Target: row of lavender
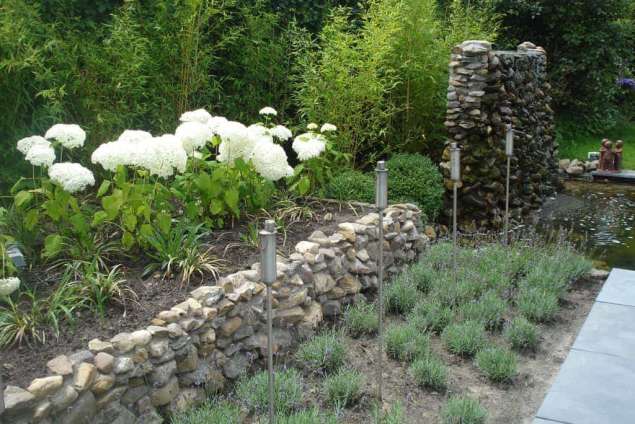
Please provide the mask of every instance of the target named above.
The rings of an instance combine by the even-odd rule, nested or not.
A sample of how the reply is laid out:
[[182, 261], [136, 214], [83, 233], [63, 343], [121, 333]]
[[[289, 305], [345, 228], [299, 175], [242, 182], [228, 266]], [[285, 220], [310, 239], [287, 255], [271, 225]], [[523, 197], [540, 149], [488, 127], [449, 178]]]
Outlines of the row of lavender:
[[[108, 341], [92, 339], [85, 350], [56, 357], [47, 363], [51, 375], [35, 379], [26, 389], [9, 385], [4, 392], [5, 410], [1, 416], [4, 422], [17, 423], [114, 424], [163, 422], [161, 411], [178, 411], [205, 400], [206, 392], [223, 390], [228, 380], [234, 380], [261, 362], [267, 348], [265, 298], [265, 286], [259, 282], [260, 270], [257, 262], [249, 269], [225, 276], [215, 286], [202, 286], [191, 292], [191, 297], [168, 310], [160, 312], [147, 328], [130, 333], [120, 333]], [[325, 318], [339, 315], [345, 306], [360, 299], [363, 292], [377, 286], [378, 234], [378, 215], [372, 212], [353, 223], [343, 223], [330, 235], [317, 230], [305, 241], [298, 243], [289, 258], [278, 257], [278, 280], [273, 284], [274, 330], [274, 352], [278, 353], [289, 349], [297, 341], [310, 336]], [[428, 243], [428, 238], [423, 234], [419, 208], [403, 204], [388, 207], [384, 221], [384, 264], [389, 275], [399, 272], [406, 263], [416, 260]]]

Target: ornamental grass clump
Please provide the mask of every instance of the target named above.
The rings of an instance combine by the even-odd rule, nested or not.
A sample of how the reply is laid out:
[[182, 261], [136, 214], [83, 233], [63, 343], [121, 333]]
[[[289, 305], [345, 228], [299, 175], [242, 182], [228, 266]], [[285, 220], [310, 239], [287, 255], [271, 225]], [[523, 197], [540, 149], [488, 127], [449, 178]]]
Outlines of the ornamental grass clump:
[[419, 299], [420, 295], [415, 285], [409, 275], [405, 273], [402, 273], [391, 282], [385, 290], [385, 304], [386, 312], [391, 312], [399, 314], [405, 314], [411, 311]]
[[415, 360], [410, 367], [410, 371], [418, 385], [429, 388], [434, 390], [441, 391], [445, 389], [447, 385], [447, 368], [443, 362], [438, 358], [432, 355], [428, 355]]
[[412, 324], [399, 324], [390, 326], [386, 331], [385, 341], [386, 343], [386, 349], [388, 356], [401, 361], [411, 361], [417, 358], [427, 356], [430, 351], [430, 340], [429, 335], [423, 333]]
[[[284, 370], [278, 370], [275, 375], [274, 386], [274, 407], [277, 412], [285, 414], [295, 411], [300, 405], [302, 400], [303, 386], [301, 374], [296, 369], [286, 369]], [[236, 390], [237, 397], [244, 406], [251, 412], [258, 414], [266, 413], [269, 404], [268, 379], [268, 371], [262, 371], [250, 377], [245, 376], [237, 383]]]
[[418, 302], [408, 316], [408, 322], [412, 324], [420, 330], [423, 331], [428, 331], [439, 334], [451, 323], [454, 317], [454, 313], [452, 309], [435, 300], [426, 300]]
[[354, 337], [358, 337], [362, 335], [370, 335], [377, 332], [379, 324], [379, 320], [376, 309], [374, 304], [364, 302], [360, 302], [348, 307], [344, 315], [345, 326], [350, 335]]
[[457, 396], [452, 398], [446, 403], [442, 409], [441, 414], [443, 424], [485, 424], [487, 417], [487, 411], [481, 406], [479, 402], [468, 397], [461, 396]]
[[[314, 408], [298, 411], [288, 415], [285, 414], [279, 415], [275, 418], [275, 424], [338, 424], [337, 416], [329, 412], [322, 413], [316, 406]], [[219, 421], [218, 424], [223, 423]], [[211, 424], [216, 422], [210, 422]]]
[[309, 340], [302, 343], [299, 347], [295, 357], [304, 367], [312, 372], [325, 374], [337, 371], [343, 365], [345, 357], [345, 347], [340, 333], [333, 331], [328, 331]]
[[498, 383], [511, 381], [517, 375], [517, 359], [515, 354], [506, 348], [496, 347], [491, 347], [479, 351], [476, 356], [476, 365], [490, 381]]
[[364, 378], [359, 372], [352, 370], [340, 369], [336, 374], [329, 376], [324, 380], [323, 387], [328, 403], [338, 409], [352, 405], [360, 398], [362, 385], [364, 384]]
[[447, 349], [451, 352], [458, 355], [466, 357], [470, 357], [474, 355], [485, 346], [487, 342], [487, 338], [483, 324], [476, 321], [465, 321], [465, 322], [453, 324], [447, 327], [442, 334], [442, 339]]
[[536, 325], [530, 322], [524, 316], [518, 316], [511, 321], [505, 330], [504, 335], [506, 339], [514, 349], [519, 350], [527, 349], [528, 350], [534, 350], [538, 347], [539, 341], [539, 331]]
[[559, 304], [558, 295], [552, 292], [535, 287], [529, 288], [525, 287], [520, 290], [517, 300], [517, 306], [521, 314], [530, 320], [537, 323], [546, 323], [554, 320], [559, 310]]
[[429, 292], [434, 282], [438, 278], [437, 274], [434, 269], [427, 265], [419, 262], [409, 267], [405, 272], [416, 288], [421, 292], [425, 294]]

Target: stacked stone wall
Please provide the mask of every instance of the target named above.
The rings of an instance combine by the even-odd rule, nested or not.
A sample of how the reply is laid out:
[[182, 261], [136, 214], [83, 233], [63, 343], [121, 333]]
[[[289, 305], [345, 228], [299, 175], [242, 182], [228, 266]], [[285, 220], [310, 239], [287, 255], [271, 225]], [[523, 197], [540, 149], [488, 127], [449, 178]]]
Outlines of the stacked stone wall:
[[[5, 411], [0, 415], [0, 422], [16, 424], [30, 423], [99, 424], [163, 423], [162, 412], [180, 411], [203, 401], [209, 391], [223, 391], [228, 382], [261, 365], [267, 349], [265, 297], [266, 288], [259, 280], [259, 262], [249, 269], [225, 276], [216, 285], [199, 287], [191, 292], [189, 298], [156, 316], [148, 327], [129, 333], [121, 333], [109, 340], [90, 340], [87, 349], [51, 359], [48, 363], [49, 375], [36, 379], [26, 388], [8, 385], [4, 392]], [[274, 353], [286, 352], [299, 340], [311, 336], [325, 318], [339, 315], [345, 306], [362, 298], [362, 293], [377, 286], [378, 214], [371, 213], [352, 223], [342, 223], [331, 235], [317, 230], [305, 241], [298, 243], [289, 258], [278, 257], [278, 278], [273, 287], [274, 327]], [[385, 264], [389, 275], [397, 273], [409, 262], [416, 260], [429, 241], [422, 231], [419, 209], [412, 205], [394, 205], [387, 209], [384, 221]]]
[[505, 202], [506, 157], [504, 147], [506, 124], [512, 123], [515, 133], [515, 150], [511, 165], [511, 182], [510, 186], [512, 215], [518, 219], [541, 205], [544, 198], [553, 192], [558, 183], [557, 147], [554, 137], [553, 111], [550, 106], [550, 86], [547, 80], [547, 58], [545, 50], [530, 43], [522, 43], [516, 51], [495, 51], [487, 41], [466, 41], [453, 49], [451, 57], [447, 112], [445, 125], [449, 135], [442, 165], [446, 179], [446, 194], [445, 213], [449, 217], [451, 213], [452, 183], [449, 178], [449, 143], [457, 142], [462, 149], [462, 183], [459, 189], [459, 221], [464, 230], [472, 231], [486, 227], [500, 227], [503, 221]]

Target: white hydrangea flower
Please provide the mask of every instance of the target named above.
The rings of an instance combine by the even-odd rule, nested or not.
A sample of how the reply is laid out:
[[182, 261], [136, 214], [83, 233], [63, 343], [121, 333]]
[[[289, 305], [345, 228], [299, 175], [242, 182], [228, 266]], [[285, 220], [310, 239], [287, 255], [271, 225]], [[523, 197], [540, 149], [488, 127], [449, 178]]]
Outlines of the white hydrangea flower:
[[4, 296], [8, 296], [17, 290], [20, 286], [20, 282], [19, 278], [15, 277], [4, 278], [0, 279], [0, 295]]
[[328, 123], [324, 123], [326, 124], [323, 124], [320, 130], [321, 133], [329, 132], [333, 132], [337, 130], [337, 128], [335, 125]]
[[180, 118], [180, 122], [197, 122], [202, 124], [206, 124], [212, 117], [211, 114], [204, 109], [201, 108], [193, 111], [189, 111], [182, 114]]
[[214, 116], [209, 119], [206, 124], [209, 127], [213, 134], [217, 135], [218, 134], [221, 127], [229, 121], [224, 117], [220, 116]]
[[114, 172], [118, 165], [122, 165], [126, 163], [128, 150], [124, 144], [120, 142], [109, 142], [100, 145], [93, 153], [91, 157], [92, 163], [101, 165], [106, 170]]
[[66, 162], [52, 165], [48, 171], [49, 176], [52, 181], [62, 187], [66, 192], [73, 193], [85, 190], [89, 186], [93, 186], [95, 183], [95, 179], [92, 172], [78, 163], [72, 163]]
[[297, 154], [300, 161], [308, 160], [319, 156], [326, 148], [326, 140], [323, 135], [310, 132], [299, 135], [293, 141], [292, 148]]
[[259, 111], [260, 116], [261, 115], [269, 116], [277, 116], [277, 111], [273, 108], [268, 106], [263, 108]]
[[204, 147], [207, 142], [212, 138], [213, 134], [210, 128], [205, 124], [195, 121], [183, 122], [176, 130], [174, 135], [181, 140], [184, 150], [190, 155], [196, 151]]
[[17, 142], [17, 150], [21, 152], [25, 156], [33, 145], [40, 145], [51, 146], [50, 142], [43, 137], [39, 136], [31, 136], [22, 139]]
[[73, 124], [55, 124], [45, 134], [45, 139], [55, 139], [64, 147], [68, 149], [72, 149], [83, 146], [86, 138], [86, 133], [79, 125]]
[[26, 160], [30, 162], [33, 166], [37, 166], [50, 167], [56, 159], [55, 152], [52, 146], [43, 144], [34, 144], [29, 150], [26, 155]]
[[[234, 121], [229, 121], [219, 127], [218, 134], [221, 138], [221, 142], [219, 146], [219, 154], [217, 158], [220, 162], [233, 163], [236, 159], [241, 158], [248, 161], [254, 146], [254, 138], [250, 136], [250, 131], [241, 123]], [[252, 129], [252, 134], [256, 134], [256, 130]]]
[[287, 156], [283, 148], [279, 145], [269, 142], [257, 143], [254, 149], [252, 157], [252, 162], [257, 172], [263, 177], [271, 181], [276, 181], [282, 178], [292, 176], [294, 172], [293, 168], [287, 163]]
[[160, 137], [157, 137], [152, 140], [147, 142], [150, 160], [145, 167], [149, 170], [151, 174], [156, 175], [160, 177], [167, 178], [173, 175], [175, 170], [180, 173], [186, 171], [187, 159], [187, 154], [183, 147], [180, 139], [174, 135], [170, 134], [166, 134]]
[[137, 143], [141, 143], [148, 140], [154, 138], [149, 132], [141, 130], [125, 130], [119, 137], [116, 141], [120, 142]]
[[271, 134], [277, 138], [283, 141], [289, 140], [293, 135], [291, 131], [286, 127], [282, 125], [277, 125], [270, 130]]
[[318, 129], [318, 125], [315, 123], [310, 123], [307, 125], [307, 129], [311, 131], [317, 130]]

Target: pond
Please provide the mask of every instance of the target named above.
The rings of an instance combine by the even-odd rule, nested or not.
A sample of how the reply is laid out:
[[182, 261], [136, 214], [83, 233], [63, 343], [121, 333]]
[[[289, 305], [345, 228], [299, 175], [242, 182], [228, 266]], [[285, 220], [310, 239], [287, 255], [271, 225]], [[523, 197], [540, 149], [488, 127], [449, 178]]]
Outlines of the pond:
[[543, 234], [564, 229], [570, 232], [571, 236], [590, 257], [604, 266], [635, 269], [635, 185], [567, 181], [563, 191], [545, 203], [539, 216], [537, 228]]

